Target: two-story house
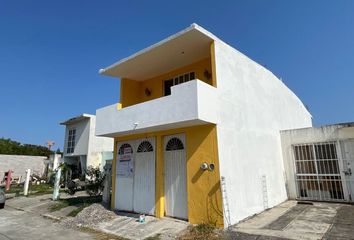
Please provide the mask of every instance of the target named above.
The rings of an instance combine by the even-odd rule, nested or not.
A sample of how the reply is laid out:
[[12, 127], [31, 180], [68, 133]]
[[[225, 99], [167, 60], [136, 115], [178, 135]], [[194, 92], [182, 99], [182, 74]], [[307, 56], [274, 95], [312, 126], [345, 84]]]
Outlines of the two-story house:
[[149, 214], [159, 217], [168, 216], [187, 220], [192, 223], [210, 223], [220, 226], [227, 226], [283, 202], [287, 197], [286, 193], [280, 136], [279, 130], [312, 126], [312, 117], [298, 97], [268, 70], [250, 59], [198, 25], [193, 25], [100, 71], [103, 75], [120, 78], [120, 102], [97, 110], [96, 114], [97, 118], [96, 135], [114, 138], [113, 185], [112, 208], [120, 210]]
[[64, 162], [72, 166], [73, 170], [73, 178], [84, 176], [86, 170], [89, 165], [95, 167], [104, 165], [106, 161], [113, 158], [113, 138], [99, 137], [95, 136], [96, 120], [96, 115], [83, 114], [64, 121], [60, 124], [65, 126], [65, 133], [63, 157]]

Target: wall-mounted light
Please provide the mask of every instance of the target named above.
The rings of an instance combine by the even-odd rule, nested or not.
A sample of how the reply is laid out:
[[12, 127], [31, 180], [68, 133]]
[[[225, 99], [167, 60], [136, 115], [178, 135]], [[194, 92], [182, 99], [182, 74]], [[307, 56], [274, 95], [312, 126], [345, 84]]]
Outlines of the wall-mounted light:
[[201, 170], [206, 171], [204, 170], [213, 171], [215, 169], [215, 165], [212, 163], [209, 164], [205, 162], [201, 164], [200, 167]]
[[208, 80], [210, 80], [212, 76], [212, 75], [206, 68], [204, 72], [204, 77]]
[[145, 94], [146, 96], [150, 96], [151, 94], [151, 90], [149, 88], [145, 88]]
[[200, 169], [205, 171], [206, 170], [209, 168], [208, 164], [205, 162], [200, 165]]

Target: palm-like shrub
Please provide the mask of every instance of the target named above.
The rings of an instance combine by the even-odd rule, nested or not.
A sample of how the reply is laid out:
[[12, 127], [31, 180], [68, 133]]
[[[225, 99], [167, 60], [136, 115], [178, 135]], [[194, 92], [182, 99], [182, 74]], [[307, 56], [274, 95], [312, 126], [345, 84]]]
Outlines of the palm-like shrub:
[[86, 171], [86, 178], [88, 182], [87, 186], [86, 184], [86, 189], [87, 193], [91, 196], [97, 196], [101, 194], [104, 188], [104, 185], [105, 175], [103, 171], [101, 171], [99, 167], [95, 167], [89, 166]]

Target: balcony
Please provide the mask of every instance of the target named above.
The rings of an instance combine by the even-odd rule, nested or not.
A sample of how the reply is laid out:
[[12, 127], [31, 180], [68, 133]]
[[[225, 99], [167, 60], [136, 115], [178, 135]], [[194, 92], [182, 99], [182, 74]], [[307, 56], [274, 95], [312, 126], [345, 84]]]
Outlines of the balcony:
[[201, 125], [209, 123], [217, 124], [217, 113], [216, 109], [217, 103], [217, 89], [199, 80], [195, 80], [171, 87], [171, 95], [138, 104], [117, 110], [117, 104], [115, 104], [96, 110], [96, 135], [99, 136], [113, 137], [141, 133], [149, 132]]

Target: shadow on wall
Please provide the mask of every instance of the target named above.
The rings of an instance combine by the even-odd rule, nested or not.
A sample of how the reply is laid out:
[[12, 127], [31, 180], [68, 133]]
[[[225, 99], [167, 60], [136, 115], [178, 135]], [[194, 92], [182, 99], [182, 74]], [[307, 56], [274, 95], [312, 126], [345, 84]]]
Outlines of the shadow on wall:
[[220, 181], [218, 181], [212, 188], [209, 192], [207, 197], [206, 198], [207, 212], [208, 220], [209, 222], [215, 224], [213, 225], [217, 225], [217, 220], [214, 215], [216, 215], [211, 213], [215, 213], [222, 218], [223, 218], [223, 210], [221, 206], [222, 206], [222, 199], [221, 199], [217, 197], [222, 195], [221, 194]]
[[[189, 213], [193, 224], [193, 218], [198, 219], [197, 223], [206, 223], [222, 227], [223, 225], [223, 216], [221, 190], [220, 179], [219, 165], [217, 148], [216, 129], [215, 125], [206, 125], [193, 128], [189, 131], [187, 131], [187, 161], [188, 179], [190, 179], [188, 183], [188, 199], [191, 200], [188, 205]], [[214, 163], [215, 169], [211, 171], [209, 170], [202, 170], [200, 166], [204, 162], [208, 164]]]

